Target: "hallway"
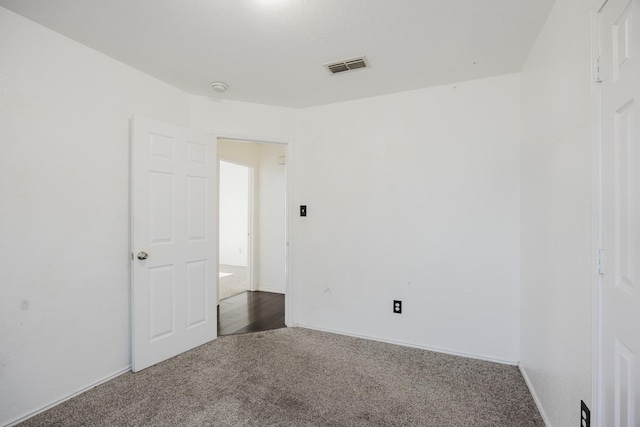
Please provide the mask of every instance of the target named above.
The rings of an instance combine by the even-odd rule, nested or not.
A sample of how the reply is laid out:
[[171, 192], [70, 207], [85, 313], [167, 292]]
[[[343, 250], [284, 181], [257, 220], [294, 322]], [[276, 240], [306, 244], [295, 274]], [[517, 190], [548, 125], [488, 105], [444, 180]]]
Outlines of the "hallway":
[[218, 307], [218, 336], [240, 334], [282, 328], [286, 327], [284, 321], [285, 306], [284, 301], [284, 294], [256, 291], [255, 292], [247, 291], [224, 300], [221, 300]]

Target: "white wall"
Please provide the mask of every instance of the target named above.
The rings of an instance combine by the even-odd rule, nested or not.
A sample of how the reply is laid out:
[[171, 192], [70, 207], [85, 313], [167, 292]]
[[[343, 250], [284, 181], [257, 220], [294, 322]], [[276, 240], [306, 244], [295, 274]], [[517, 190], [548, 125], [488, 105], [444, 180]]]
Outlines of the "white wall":
[[[218, 159], [231, 162], [252, 168], [252, 173], [250, 178], [253, 191], [251, 195], [251, 200], [252, 210], [256, 211], [260, 209], [259, 202], [260, 184], [259, 186], [259, 152], [258, 145], [253, 143], [218, 139], [217, 148]], [[258, 244], [260, 237], [260, 228], [255, 213], [253, 213], [250, 220], [250, 227], [253, 233], [253, 245], [249, 248], [247, 253], [248, 257], [247, 262], [251, 259], [253, 263], [253, 271], [249, 278], [252, 283], [248, 283], [248, 287], [256, 289], [255, 283], [260, 277]], [[224, 241], [225, 227], [223, 217], [226, 203], [221, 194], [219, 202], [220, 216], [220, 263], [225, 264], [229, 261], [232, 254], [225, 254], [225, 251], [233, 251], [233, 247], [225, 248], [228, 244]]]
[[251, 172], [250, 167], [227, 162], [220, 160], [219, 175], [219, 263], [229, 265], [248, 266], [248, 245], [250, 216], [249, 212], [250, 190], [249, 186]]
[[[297, 322], [310, 326], [507, 361], [520, 361], [553, 426], [577, 423], [579, 398], [590, 403], [591, 170], [589, 118], [589, 5], [579, 0], [558, 0], [521, 74], [512, 75], [295, 111], [283, 108], [190, 96], [0, 7], [0, 139], [4, 149], [0, 161], [0, 260], [0, 425], [28, 414], [127, 368], [130, 364], [128, 122], [133, 113], [228, 136], [292, 143], [293, 205], [308, 204], [310, 216], [293, 218], [292, 248]], [[392, 299], [404, 300], [403, 315], [391, 314]], [[522, 125], [522, 161], [518, 149]]]
[[207, 100], [193, 97], [0, 7], [0, 140], [3, 150], [0, 160], [0, 342], [0, 426], [29, 414], [130, 367], [129, 194], [129, 121], [133, 114], [208, 131], [210, 127], [231, 132], [288, 138], [294, 134], [291, 110], [252, 104], [216, 102], [212, 108]]
[[27, 414], [130, 366], [129, 207], [129, 121], [134, 113], [177, 124], [189, 124], [189, 97], [183, 93], [0, 7], [0, 139], [3, 149], [0, 158], [0, 260], [0, 425]]
[[529, 56], [522, 72], [521, 223], [521, 364], [551, 426], [580, 425], [580, 399], [591, 407], [591, 333], [591, 290], [594, 265], [592, 261], [592, 143], [590, 125], [590, 3], [579, 0], [557, 0], [553, 9]]
[[[295, 317], [299, 324], [511, 362], [518, 361], [519, 261], [519, 75], [505, 76], [306, 109], [300, 112], [297, 148], [294, 205], [308, 204], [308, 217], [295, 216]], [[392, 299], [404, 300], [403, 315], [392, 314]]]
[[232, 137], [241, 139], [271, 142], [292, 142], [296, 126], [294, 119], [295, 110], [287, 108], [225, 100], [195, 96], [190, 96], [190, 114], [192, 128], [208, 132], [213, 132], [223, 137]]
[[285, 171], [286, 165], [280, 164], [280, 157], [285, 156], [286, 146], [281, 144], [259, 144], [259, 207], [258, 218], [260, 233], [258, 244], [259, 260], [259, 270], [258, 289], [264, 291], [285, 293], [286, 238], [286, 180]]

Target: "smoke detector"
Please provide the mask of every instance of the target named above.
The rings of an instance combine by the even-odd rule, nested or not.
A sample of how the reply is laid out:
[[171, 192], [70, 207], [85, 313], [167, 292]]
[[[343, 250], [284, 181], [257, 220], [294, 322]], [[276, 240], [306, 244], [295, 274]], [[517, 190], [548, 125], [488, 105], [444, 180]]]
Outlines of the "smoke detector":
[[226, 83], [220, 82], [212, 82], [211, 85], [212, 89], [217, 92], [222, 93], [223, 93], [228, 89], [228, 85]]
[[370, 66], [365, 56], [353, 58], [335, 62], [324, 64], [324, 66], [331, 74], [335, 74], [352, 71], [365, 68], [369, 68]]

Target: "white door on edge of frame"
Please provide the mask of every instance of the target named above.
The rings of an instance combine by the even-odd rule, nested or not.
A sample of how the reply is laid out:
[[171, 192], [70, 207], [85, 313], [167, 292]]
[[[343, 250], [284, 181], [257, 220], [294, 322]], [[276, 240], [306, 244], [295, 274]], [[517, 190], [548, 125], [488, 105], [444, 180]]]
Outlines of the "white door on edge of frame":
[[216, 296], [217, 292], [217, 250], [216, 201], [217, 187], [216, 140], [214, 136], [136, 116], [133, 120], [131, 189], [132, 237], [132, 353], [133, 372], [138, 371], [212, 340], [217, 336]]
[[640, 16], [640, 0], [609, 0], [600, 12], [600, 62], [602, 99], [602, 213], [603, 251], [606, 262], [603, 274], [602, 303], [602, 404], [604, 425], [615, 427], [640, 427], [640, 193], [640, 114], [636, 105], [640, 100]]

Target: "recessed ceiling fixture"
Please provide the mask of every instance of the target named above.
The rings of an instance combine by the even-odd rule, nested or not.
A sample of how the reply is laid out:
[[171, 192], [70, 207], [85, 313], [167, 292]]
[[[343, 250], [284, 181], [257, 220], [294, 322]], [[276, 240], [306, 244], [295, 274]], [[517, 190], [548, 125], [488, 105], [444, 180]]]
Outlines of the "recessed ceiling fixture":
[[211, 85], [212, 89], [217, 92], [222, 93], [223, 93], [228, 89], [228, 85], [226, 83], [220, 82], [212, 82]]
[[341, 73], [365, 68], [369, 68], [370, 66], [365, 56], [353, 58], [335, 62], [326, 64], [323, 66], [332, 74]]

